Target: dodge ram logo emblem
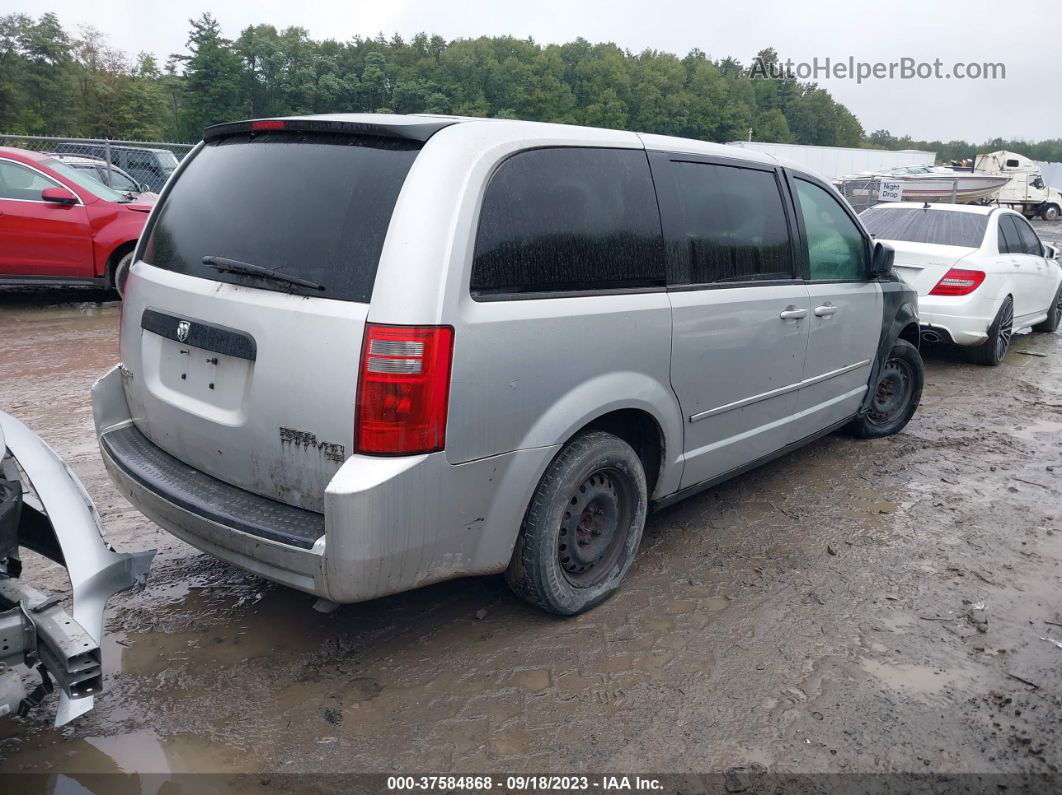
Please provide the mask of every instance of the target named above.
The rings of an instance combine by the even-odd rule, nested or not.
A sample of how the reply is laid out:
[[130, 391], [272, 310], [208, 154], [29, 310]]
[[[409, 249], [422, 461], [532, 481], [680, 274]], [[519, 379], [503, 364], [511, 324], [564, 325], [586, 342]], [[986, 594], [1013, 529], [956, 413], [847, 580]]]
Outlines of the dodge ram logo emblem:
[[182, 320], [178, 322], [176, 332], [178, 341], [183, 342], [187, 340], [190, 329], [190, 322]]

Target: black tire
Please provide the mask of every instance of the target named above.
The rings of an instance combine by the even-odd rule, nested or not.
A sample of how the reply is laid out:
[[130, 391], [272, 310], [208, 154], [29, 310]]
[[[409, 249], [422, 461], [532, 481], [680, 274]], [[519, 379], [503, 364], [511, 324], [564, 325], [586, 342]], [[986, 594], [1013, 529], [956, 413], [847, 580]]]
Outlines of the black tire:
[[547, 468], [530, 502], [507, 572], [506, 581], [517, 596], [547, 611], [560, 615], [574, 615], [587, 611], [613, 595], [633, 561], [641, 539], [647, 513], [648, 493], [643, 466], [637, 454], [627, 443], [612, 434], [596, 431], [583, 434], [569, 442]]
[[1009, 349], [1013, 333], [1013, 301], [1011, 296], [1007, 296], [988, 331], [988, 339], [980, 345], [964, 349], [967, 359], [974, 363], [989, 366], [997, 366], [1002, 363]]
[[112, 270], [111, 280], [112, 286], [118, 293], [120, 298], [124, 296], [125, 285], [132, 262], [134, 249], [130, 248], [117, 259]]
[[1033, 331], [1050, 333], [1057, 330], [1062, 319], [1062, 285], [1061, 283], [1054, 297], [1053, 303], [1049, 311], [1046, 319], [1040, 323], [1033, 326]]
[[897, 433], [907, 425], [919, 404], [924, 384], [924, 365], [918, 349], [908, 341], [899, 338], [895, 344], [879, 374], [877, 382], [874, 386], [874, 397], [868, 410], [854, 419], [847, 427], [848, 432], [859, 438], [879, 438]]
[[1040, 216], [1043, 221], [1054, 221], [1058, 219], [1060, 214], [1060, 209], [1058, 205], [1053, 204], [1049, 204], [1042, 209]]

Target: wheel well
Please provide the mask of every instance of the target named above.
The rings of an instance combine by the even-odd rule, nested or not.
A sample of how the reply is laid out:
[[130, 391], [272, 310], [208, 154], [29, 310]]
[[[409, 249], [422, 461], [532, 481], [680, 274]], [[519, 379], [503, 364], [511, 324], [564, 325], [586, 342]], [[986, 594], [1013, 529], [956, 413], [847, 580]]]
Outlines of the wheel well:
[[664, 451], [664, 437], [659, 425], [653, 416], [640, 409], [623, 409], [608, 413], [592, 421], [582, 428], [579, 433], [596, 430], [610, 433], [622, 439], [630, 445], [639, 457], [645, 471], [648, 492], [651, 498], [658, 482]]
[[113, 287], [114, 270], [123, 256], [135, 248], [137, 241], [133, 240], [123, 243], [115, 248], [108, 259], [106, 276]]
[[919, 347], [920, 333], [918, 323], [910, 323], [903, 328], [898, 336], [903, 339], [909, 342], [916, 347]]

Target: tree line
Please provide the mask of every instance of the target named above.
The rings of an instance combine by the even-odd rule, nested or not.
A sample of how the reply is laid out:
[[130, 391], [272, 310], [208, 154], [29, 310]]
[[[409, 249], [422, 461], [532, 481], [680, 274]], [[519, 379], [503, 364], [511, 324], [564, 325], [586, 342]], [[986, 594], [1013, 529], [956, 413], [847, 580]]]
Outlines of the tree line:
[[[186, 52], [170, 55], [164, 63], [145, 51], [132, 58], [109, 44], [106, 35], [89, 26], [68, 32], [53, 13], [35, 18], [22, 14], [0, 15], [0, 132], [152, 140], [196, 141], [207, 125], [243, 118], [329, 112], [426, 112], [550, 121], [660, 133], [723, 142], [748, 139], [816, 145], [933, 148], [947, 158], [969, 156], [975, 148], [962, 142], [916, 142], [881, 131], [866, 136], [856, 116], [815, 83], [753, 76], [753, 69], [732, 57], [715, 60], [696, 48], [683, 57], [654, 50], [633, 53], [610, 43], [592, 43], [584, 39], [547, 45], [506, 36], [451, 40], [427, 35], [315, 40], [301, 27], [250, 26], [229, 40], [209, 12], [191, 21]], [[1062, 140], [1037, 144], [1049, 158], [1062, 161]], [[775, 50], [767, 47], [756, 58], [766, 64], [780, 62]], [[1031, 145], [1012, 146], [1029, 155]]]
[[971, 159], [978, 153], [1006, 150], [1013, 151], [1039, 161], [1062, 162], [1062, 138], [1049, 139], [1036, 142], [1019, 139], [1005, 139], [997, 137], [980, 144], [973, 144], [960, 140], [939, 141], [914, 140], [909, 136], [896, 137], [887, 130], [878, 130], [867, 135], [863, 145], [868, 147], [894, 150], [911, 149], [927, 150], [936, 152], [938, 161], [946, 164]]

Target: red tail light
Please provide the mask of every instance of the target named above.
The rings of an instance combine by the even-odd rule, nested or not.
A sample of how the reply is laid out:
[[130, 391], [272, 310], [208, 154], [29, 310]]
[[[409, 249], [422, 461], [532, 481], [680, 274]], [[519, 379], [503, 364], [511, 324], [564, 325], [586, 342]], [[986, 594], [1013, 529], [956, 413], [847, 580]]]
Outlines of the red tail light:
[[366, 324], [363, 344], [356, 409], [355, 448], [357, 453], [373, 455], [409, 455], [438, 451], [444, 448], [454, 331], [448, 326], [415, 327]]
[[251, 131], [264, 130], [270, 130], [285, 129], [285, 122], [281, 120], [260, 120], [251, 122]]
[[979, 271], [951, 268], [928, 294], [938, 296], [962, 296], [970, 294], [977, 289], [984, 280], [986, 273]]

